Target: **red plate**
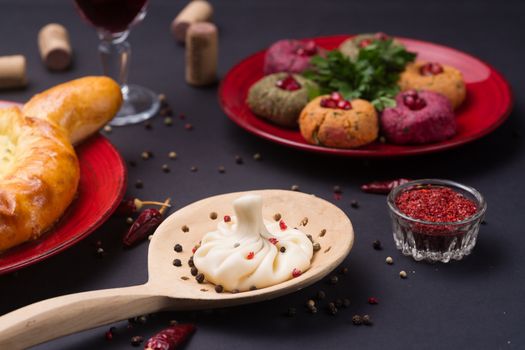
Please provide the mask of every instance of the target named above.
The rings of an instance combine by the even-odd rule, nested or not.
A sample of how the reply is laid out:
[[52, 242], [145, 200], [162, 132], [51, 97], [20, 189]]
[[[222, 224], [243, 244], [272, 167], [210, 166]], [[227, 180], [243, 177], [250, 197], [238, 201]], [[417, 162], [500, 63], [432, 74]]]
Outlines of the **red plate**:
[[[457, 112], [457, 134], [452, 138], [442, 142], [424, 145], [396, 145], [377, 142], [355, 149], [337, 149], [308, 144], [302, 137], [298, 130], [285, 129], [258, 118], [251, 112], [245, 102], [249, 87], [263, 76], [263, 64], [265, 51], [261, 51], [245, 59], [233, 67], [224, 78], [219, 89], [219, 100], [224, 111], [235, 123], [252, 133], [274, 142], [299, 149], [323, 153], [356, 157], [381, 157], [415, 155], [445, 150], [461, 145], [479, 138], [495, 130], [509, 116], [512, 106], [512, 97], [509, 85], [499, 72], [489, 65], [476, 58], [457, 50], [436, 44], [405, 38], [397, 38], [410, 50], [418, 53], [418, 59], [434, 61], [453, 66], [462, 71], [467, 87], [467, 99]], [[319, 46], [332, 50], [350, 36], [344, 35], [313, 38]]]
[[[54, 228], [35, 241], [28, 242], [0, 254], [0, 274], [16, 270], [47, 258], [73, 245], [89, 235], [105, 221], [109, 218], [123, 198], [126, 187], [126, 167], [120, 155], [107, 139], [97, 134], [76, 148], [80, 164], [80, 179], [77, 197]], [[10, 103], [0, 101], [0, 108]]]

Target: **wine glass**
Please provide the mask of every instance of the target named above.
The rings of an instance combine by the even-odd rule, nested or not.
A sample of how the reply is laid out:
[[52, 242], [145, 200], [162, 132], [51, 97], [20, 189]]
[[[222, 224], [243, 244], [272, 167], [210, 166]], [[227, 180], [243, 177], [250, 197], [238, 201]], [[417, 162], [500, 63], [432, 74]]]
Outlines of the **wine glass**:
[[146, 15], [147, 0], [75, 0], [76, 7], [82, 16], [96, 28], [100, 41], [98, 49], [102, 59], [104, 74], [113, 78], [120, 84], [123, 97], [123, 105], [115, 117], [109, 124], [114, 125], [125, 125], [137, 123], [148, 119], [154, 116], [158, 110], [160, 105], [157, 94], [142, 86], [128, 84], [128, 73], [131, 51], [130, 45], [127, 39], [131, 26], [141, 21]]

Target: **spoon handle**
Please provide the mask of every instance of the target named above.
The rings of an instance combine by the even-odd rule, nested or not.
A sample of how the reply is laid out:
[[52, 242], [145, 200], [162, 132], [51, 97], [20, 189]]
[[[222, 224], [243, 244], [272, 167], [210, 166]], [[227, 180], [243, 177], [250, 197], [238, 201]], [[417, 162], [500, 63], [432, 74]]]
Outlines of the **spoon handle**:
[[156, 295], [150, 291], [148, 284], [136, 286], [102, 290], [66, 295], [38, 302], [14, 311], [0, 317], [0, 349], [24, 349], [65, 335], [107, 324], [132, 317], [165, 309], [169, 305], [170, 299], [166, 297]]

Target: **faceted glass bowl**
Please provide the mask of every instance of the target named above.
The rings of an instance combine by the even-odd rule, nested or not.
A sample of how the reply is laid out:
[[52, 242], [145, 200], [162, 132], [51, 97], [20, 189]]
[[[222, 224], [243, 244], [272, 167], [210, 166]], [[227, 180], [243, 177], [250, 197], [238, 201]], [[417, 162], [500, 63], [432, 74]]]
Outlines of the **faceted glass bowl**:
[[[424, 260], [432, 262], [442, 262], [446, 263], [452, 260], [460, 260], [465, 256], [470, 254], [476, 243], [480, 225], [485, 213], [487, 205], [481, 194], [473, 188], [449, 180], [429, 179], [422, 179], [408, 182], [393, 189], [388, 195], [387, 202], [392, 221], [393, 235], [396, 246], [405, 256], [412, 256], [416, 261]], [[477, 212], [463, 221], [449, 222], [434, 222], [416, 219], [406, 215], [399, 210], [395, 203], [397, 197], [403, 192], [423, 188], [444, 188], [449, 188], [474, 202], [477, 207]]]

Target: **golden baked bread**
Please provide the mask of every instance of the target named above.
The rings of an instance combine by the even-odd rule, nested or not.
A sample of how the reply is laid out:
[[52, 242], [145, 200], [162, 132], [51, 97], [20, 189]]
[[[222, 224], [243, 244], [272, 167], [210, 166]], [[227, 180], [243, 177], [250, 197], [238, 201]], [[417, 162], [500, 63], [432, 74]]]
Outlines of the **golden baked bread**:
[[79, 183], [80, 171], [77, 157], [71, 142], [78, 142], [98, 130], [98, 127], [108, 122], [119, 109], [122, 98], [117, 84], [110, 79], [103, 77], [89, 77], [62, 84], [34, 97], [21, 111], [17, 106], [0, 110], [0, 252], [29, 240], [37, 238], [49, 229], [62, 215], [74, 198]]
[[410, 89], [432, 91], [443, 95], [449, 99], [454, 109], [458, 108], [462, 104], [466, 97], [466, 87], [464, 82], [462, 73], [457, 69], [451, 66], [438, 64], [442, 72], [437, 74], [422, 74], [421, 71], [424, 66], [430, 64], [437, 64], [423, 61], [417, 61], [407, 65], [404, 72], [400, 76], [398, 84], [402, 91], [412, 90]]
[[122, 97], [119, 85], [108, 77], [85, 77], [58, 85], [35, 96], [28, 101], [23, 108], [23, 115], [49, 120], [62, 126], [67, 130], [72, 144], [76, 145], [97, 131], [112, 118], [119, 111], [122, 101]]
[[365, 100], [357, 99], [351, 101], [352, 108], [348, 110], [336, 108], [327, 108], [321, 106], [321, 100], [330, 96], [324, 95], [316, 98], [309, 102], [303, 109], [299, 118], [299, 124], [301, 133], [307, 142], [318, 145], [337, 148], [355, 148], [372, 142], [378, 137], [379, 125], [377, 113], [375, 109], [371, 103]]

